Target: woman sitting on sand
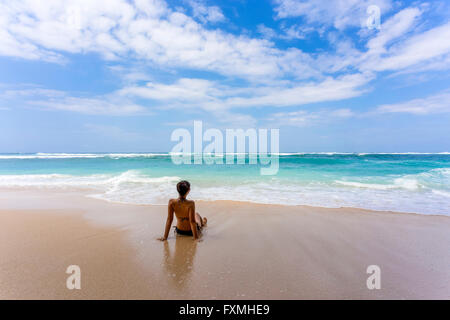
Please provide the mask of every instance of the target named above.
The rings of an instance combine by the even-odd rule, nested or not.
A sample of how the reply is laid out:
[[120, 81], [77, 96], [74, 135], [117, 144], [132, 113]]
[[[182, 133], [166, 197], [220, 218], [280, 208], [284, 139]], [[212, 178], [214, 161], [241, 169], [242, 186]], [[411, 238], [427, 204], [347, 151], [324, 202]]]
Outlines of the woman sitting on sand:
[[162, 241], [167, 240], [173, 220], [174, 212], [177, 219], [177, 225], [175, 230], [178, 234], [192, 236], [197, 239], [200, 232], [207, 222], [207, 218], [202, 218], [199, 214], [195, 212], [195, 202], [191, 200], [187, 200], [186, 198], [190, 191], [190, 183], [187, 181], [180, 181], [177, 185], [177, 190], [179, 194], [179, 199], [170, 199], [168, 206], [168, 215], [166, 223], [164, 237], [158, 239]]

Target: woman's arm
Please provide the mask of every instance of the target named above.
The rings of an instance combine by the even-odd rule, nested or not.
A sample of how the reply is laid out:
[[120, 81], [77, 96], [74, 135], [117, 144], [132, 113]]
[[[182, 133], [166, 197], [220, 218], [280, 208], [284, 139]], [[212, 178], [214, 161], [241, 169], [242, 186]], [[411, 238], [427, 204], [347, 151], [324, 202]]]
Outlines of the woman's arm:
[[189, 220], [194, 239], [198, 239], [198, 235], [197, 224], [195, 218], [195, 203], [193, 203], [189, 210]]
[[167, 240], [173, 220], [174, 211], [172, 203], [172, 200], [170, 200], [168, 206], [168, 216], [166, 222], [165, 228], [164, 237], [160, 238], [159, 240], [163, 241]]

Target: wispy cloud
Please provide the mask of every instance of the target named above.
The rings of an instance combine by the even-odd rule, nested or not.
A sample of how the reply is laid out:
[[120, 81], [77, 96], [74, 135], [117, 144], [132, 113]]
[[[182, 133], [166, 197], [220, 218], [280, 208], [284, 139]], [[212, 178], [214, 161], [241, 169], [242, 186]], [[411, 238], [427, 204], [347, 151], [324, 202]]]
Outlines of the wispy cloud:
[[187, 0], [187, 2], [191, 7], [193, 11], [193, 16], [203, 23], [213, 23], [222, 22], [226, 20], [226, 19], [221, 9], [217, 6], [210, 6], [206, 5], [204, 0]]
[[313, 32], [318, 30], [312, 27], [303, 26], [296, 24], [289, 26], [289, 27], [282, 23], [280, 27], [280, 32], [278, 32], [274, 29], [268, 27], [263, 24], [259, 24], [257, 27], [257, 32], [262, 35], [263, 38], [268, 39], [274, 39], [274, 38], [286, 40], [292, 40], [305, 39], [309, 33]]
[[373, 69], [378, 71], [387, 70], [399, 70], [422, 62], [428, 60], [436, 58], [440, 56], [447, 55], [450, 51], [450, 41], [446, 41], [442, 39], [450, 39], [450, 23], [437, 27], [417, 35], [413, 36], [402, 43], [394, 46], [389, 50], [390, 56], [383, 59], [373, 65]]
[[267, 39], [271, 39], [277, 37], [278, 35], [276, 31], [272, 28], [268, 27], [263, 24], [259, 24], [258, 26], [257, 24], [257, 32], [263, 36], [263, 38]]
[[381, 105], [376, 109], [376, 113], [407, 113], [419, 115], [424, 115], [440, 113], [450, 113], [450, 90], [446, 90], [435, 95], [424, 98], [415, 99], [400, 103], [395, 104]]
[[351, 26], [362, 26], [367, 19], [366, 9], [371, 5], [378, 5], [383, 12], [390, 10], [392, 6], [392, 0], [330, 0], [326, 1], [316, 0], [274, 0], [276, 5], [275, 9], [278, 18], [301, 17], [305, 17], [308, 23], [317, 24], [322, 24], [332, 26], [338, 29], [344, 29]]
[[371, 73], [361, 74], [351, 74], [335, 78], [329, 77], [322, 81], [317, 83], [307, 83], [300, 85], [294, 85], [290, 87], [284, 87], [258, 88], [259, 94], [251, 97], [241, 97], [231, 98], [226, 101], [230, 107], [247, 107], [266, 106], [281, 107], [296, 106], [313, 103], [328, 101], [334, 101], [346, 99], [358, 96], [365, 92], [364, 86], [368, 84], [373, 77]]
[[23, 104], [30, 107], [39, 107], [48, 110], [55, 110], [68, 111], [93, 115], [104, 115], [119, 116], [141, 114], [151, 115], [151, 113], [148, 109], [118, 95], [114, 94], [90, 97], [75, 96], [63, 91], [53, 90], [37, 87], [27, 87], [23, 88], [7, 89], [0, 93], [0, 99], [4, 101], [9, 101], [15, 99], [24, 99]]
[[52, 99], [32, 101], [30, 104], [42, 107], [47, 109], [67, 111], [93, 115], [101, 115], [120, 116], [140, 114], [144, 113], [148, 115], [149, 113], [146, 108], [136, 104], [102, 99], [103, 98], [89, 98], [71, 97], [69, 96], [62, 99]]
[[275, 113], [271, 115], [266, 119], [272, 126], [279, 127], [289, 126], [296, 127], [303, 127], [310, 126], [332, 122], [339, 120], [346, 119], [355, 116], [355, 115], [350, 109], [344, 108], [343, 109], [327, 110], [320, 110], [315, 112], [311, 112], [303, 110], [294, 111], [290, 112], [283, 112]]
[[381, 28], [374, 37], [369, 37], [366, 43], [366, 52], [356, 48], [353, 42], [348, 39], [337, 39], [332, 41], [336, 47], [336, 52], [328, 52], [318, 55], [315, 63], [322, 72], [344, 72], [356, 68], [361, 72], [368, 71], [375, 72], [392, 71], [396, 74], [407, 73], [414, 73], [441, 68], [446, 64], [450, 55], [450, 42], [442, 40], [450, 37], [450, 22], [424, 31], [420, 20], [424, 9], [413, 7], [408, 7], [398, 12], [382, 23]]
[[104, 137], [116, 139], [121, 140], [134, 140], [144, 138], [141, 134], [135, 132], [129, 131], [117, 126], [98, 124], [86, 123], [84, 126], [87, 130], [97, 135], [100, 135]]
[[297, 106], [309, 103], [340, 100], [360, 95], [365, 91], [364, 86], [374, 77], [369, 74], [356, 74], [339, 77], [335, 79], [330, 77], [318, 83], [307, 83], [300, 85], [293, 84], [288, 87], [272, 86], [256, 86], [245, 88], [225, 86], [213, 81], [198, 79], [181, 79], [172, 84], [165, 84], [149, 83], [145, 86], [128, 87], [121, 90], [120, 94], [154, 100], [161, 101], [166, 105], [184, 108], [188, 107], [199, 108], [206, 110], [222, 110], [232, 108], [262, 107], [267, 106], [278, 107]]

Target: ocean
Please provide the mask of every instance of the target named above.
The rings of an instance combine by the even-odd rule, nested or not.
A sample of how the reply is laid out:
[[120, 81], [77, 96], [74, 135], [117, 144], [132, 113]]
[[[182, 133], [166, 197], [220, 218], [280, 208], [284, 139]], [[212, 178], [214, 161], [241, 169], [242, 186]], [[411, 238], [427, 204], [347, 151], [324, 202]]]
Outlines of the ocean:
[[197, 200], [230, 200], [269, 204], [302, 205], [325, 207], [348, 207], [428, 214], [450, 215], [450, 153], [435, 154], [415, 153], [394, 154], [382, 153], [279, 153], [279, 170], [276, 175], [266, 176], [260, 174], [259, 165], [240, 164], [188, 165], [177, 165], [173, 163], [170, 155], [166, 153], [36, 153], [32, 154], [0, 154], [0, 188], [74, 189], [85, 189], [88, 196], [112, 202], [136, 204], [166, 204], [169, 199], [177, 196], [175, 186], [180, 179], [189, 180], [192, 188], [190, 198]]

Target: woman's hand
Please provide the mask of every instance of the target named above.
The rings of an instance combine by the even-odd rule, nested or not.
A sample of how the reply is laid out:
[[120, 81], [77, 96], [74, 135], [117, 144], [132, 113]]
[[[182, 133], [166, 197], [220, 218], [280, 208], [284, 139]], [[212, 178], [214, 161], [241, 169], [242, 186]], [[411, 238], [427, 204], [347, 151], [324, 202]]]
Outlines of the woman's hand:
[[161, 241], [165, 241], [168, 239], [164, 237], [159, 237], [161, 238], [157, 238], [157, 240]]

